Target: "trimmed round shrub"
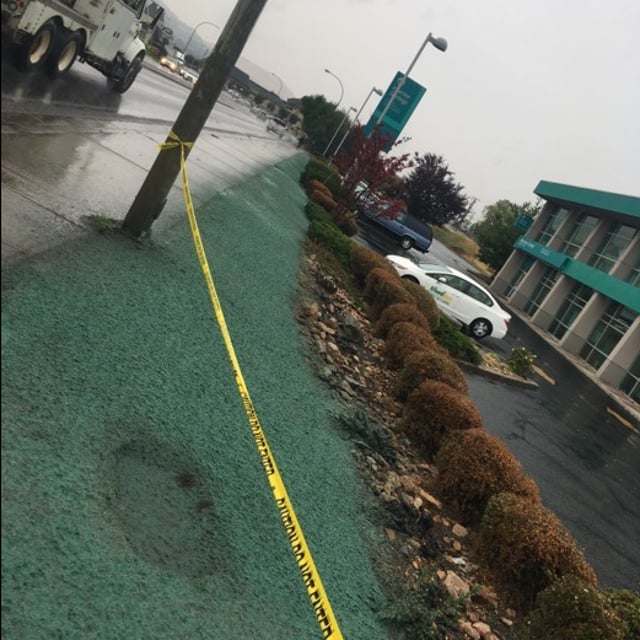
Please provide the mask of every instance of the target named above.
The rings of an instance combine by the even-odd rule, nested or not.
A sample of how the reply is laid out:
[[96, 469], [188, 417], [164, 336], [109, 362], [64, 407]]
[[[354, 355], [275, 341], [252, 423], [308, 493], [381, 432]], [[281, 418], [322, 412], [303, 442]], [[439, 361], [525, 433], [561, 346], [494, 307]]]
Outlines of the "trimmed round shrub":
[[305, 213], [309, 221], [312, 222], [315, 220], [319, 220], [326, 223], [332, 223], [333, 221], [331, 216], [327, 210], [319, 204], [310, 200], [308, 200], [305, 206]]
[[351, 270], [358, 285], [364, 287], [369, 272], [375, 268], [380, 268], [392, 274], [396, 273], [392, 266], [385, 258], [374, 251], [361, 245], [354, 243], [351, 252], [350, 261], [351, 259]]
[[609, 606], [623, 622], [625, 626], [625, 631], [624, 640], [635, 640], [640, 638], [640, 593], [625, 589], [605, 589], [603, 592], [608, 601]]
[[364, 296], [370, 306], [370, 315], [373, 320], [378, 319], [383, 310], [390, 305], [398, 303], [407, 303], [412, 300], [402, 285], [400, 279], [395, 273], [391, 273], [384, 269], [378, 268], [374, 268], [368, 273], [364, 292]]
[[342, 181], [339, 173], [334, 167], [327, 164], [325, 160], [319, 157], [312, 157], [308, 162], [300, 177], [301, 183], [307, 188], [311, 180], [317, 180], [325, 184], [332, 194], [339, 194], [341, 191], [341, 185]]
[[337, 205], [333, 212], [335, 225], [347, 236], [351, 237], [357, 234], [358, 230], [354, 214], [346, 209], [343, 205]]
[[330, 188], [322, 182], [316, 179], [310, 179], [307, 184], [308, 191], [313, 191], [315, 190], [323, 192], [327, 196], [332, 199], [334, 199], [334, 195]]
[[539, 593], [532, 611], [518, 627], [518, 639], [527, 640], [629, 640], [640, 636], [630, 636], [628, 624], [612, 609], [606, 595], [591, 585], [572, 575], [566, 575]]
[[443, 382], [428, 380], [420, 384], [408, 397], [404, 409], [401, 425], [417, 452], [430, 461], [438, 452], [444, 438], [452, 432], [478, 428], [482, 428], [482, 417], [478, 410], [468, 397]]
[[[443, 348], [438, 345], [437, 348], [425, 350], [416, 351], [406, 357], [396, 383], [395, 390], [396, 397], [403, 402], [413, 390], [426, 380], [436, 380], [446, 384], [463, 394], [468, 394], [468, 385], [461, 369]], [[394, 307], [390, 307], [382, 314], [381, 319], [388, 310]]]
[[540, 494], [535, 483], [526, 477], [520, 464], [502, 441], [482, 429], [474, 429], [460, 433], [451, 434], [444, 440], [436, 458], [436, 465], [439, 471], [437, 485], [442, 496], [459, 514], [463, 524], [472, 525], [479, 522], [491, 497], [500, 493], [509, 492], [526, 497], [535, 502], [540, 502]]
[[337, 204], [333, 198], [326, 193], [322, 191], [316, 189], [311, 191], [310, 195], [310, 199], [324, 207], [327, 211], [332, 212], [336, 208]]
[[481, 364], [482, 360], [481, 354], [473, 340], [464, 335], [456, 325], [442, 314], [439, 326], [432, 331], [435, 338], [440, 345], [446, 349], [453, 358], [465, 361], [475, 365]]
[[417, 283], [411, 280], [405, 278], [401, 278], [402, 283], [416, 305], [420, 309], [427, 319], [432, 332], [436, 330], [440, 323], [441, 314], [432, 295], [423, 287]]
[[430, 329], [429, 324], [423, 313], [412, 303], [397, 303], [391, 305], [384, 309], [374, 327], [374, 336], [385, 339], [388, 332], [393, 325], [399, 322], [409, 322], [428, 330]]
[[344, 266], [348, 267], [352, 241], [339, 230], [334, 224], [318, 220], [314, 220], [308, 227], [307, 234], [311, 239], [324, 245], [335, 255]]
[[538, 594], [565, 575], [574, 575], [595, 588], [597, 581], [596, 575], [573, 538], [551, 511], [531, 499], [509, 493], [503, 493], [490, 498], [478, 530], [478, 555], [491, 574], [496, 588], [501, 589], [509, 603], [525, 612], [530, 610]]
[[405, 360], [409, 355], [417, 350], [433, 350], [438, 349], [438, 345], [431, 335], [428, 329], [422, 328], [410, 322], [398, 322], [392, 326], [387, 335], [383, 349], [383, 354], [386, 359], [388, 367], [392, 369], [398, 369], [402, 367]]

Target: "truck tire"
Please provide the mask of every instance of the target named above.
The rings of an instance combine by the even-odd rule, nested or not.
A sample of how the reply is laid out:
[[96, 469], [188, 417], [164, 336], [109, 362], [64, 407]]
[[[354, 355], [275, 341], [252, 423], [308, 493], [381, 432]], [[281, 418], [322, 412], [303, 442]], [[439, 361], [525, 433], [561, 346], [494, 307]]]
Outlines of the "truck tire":
[[35, 35], [17, 48], [15, 63], [18, 69], [25, 72], [30, 71], [42, 65], [48, 57], [55, 45], [57, 28], [53, 21], [48, 21], [42, 25]]
[[117, 77], [111, 76], [108, 81], [111, 89], [116, 92], [121, 94], [127, 91], [133, 83], [141, 69], [144, 56], [144, 52], [140, 52], [130, 63], [121, 76]]
[[79, 32], [72, 32], [66, 29], [58, 31], [55, 45], [45, 63], [45, 70], [48, 76], [52, 78], [61, 76], [68, 72], [77, 58], [82, 48], [83, 42], [83, 35]]

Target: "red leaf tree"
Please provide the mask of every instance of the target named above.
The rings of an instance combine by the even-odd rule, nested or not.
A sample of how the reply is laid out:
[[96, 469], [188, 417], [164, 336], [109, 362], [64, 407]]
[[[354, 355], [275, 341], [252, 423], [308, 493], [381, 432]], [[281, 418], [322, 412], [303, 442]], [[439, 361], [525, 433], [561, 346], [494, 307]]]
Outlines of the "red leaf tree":
[[[389, 156], [382, 151], [390, 138], [381, 134], [378, 126], [370, 136], [365, 136], [362, 125], [356, 125], [351, 130], [345, 146], [333, 160], [343, 177], [343, 197], [348, 208], [353, 210], [357, 205], [359, 200], [365, 199], [371, 193], [379, 195], [400, 182], [399, 173], [414, 165], [409, 153], [398, 156]], [[381, 212], [392, 218], [405, 207], [404, 202], [386, 197]], [[362, 182], [368, 186], [363, 190], [356, 189]], [[402, 139], [393, 144], [393, 148], [406, 140]]]

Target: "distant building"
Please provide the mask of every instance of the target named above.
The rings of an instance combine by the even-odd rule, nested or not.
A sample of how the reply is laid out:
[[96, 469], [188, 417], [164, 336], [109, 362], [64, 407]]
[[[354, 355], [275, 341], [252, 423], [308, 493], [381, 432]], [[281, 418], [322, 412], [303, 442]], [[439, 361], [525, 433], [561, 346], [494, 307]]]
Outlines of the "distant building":
[[533, 192], [546, 201], [542, 210], [526, 233], [515, 242], [514, 251], [494, 279], [490, 288], [526, 316], [565, 352], [577, 358], [590, 367], [602, 382], [623, 392], [640, 405], [640, 198], [541, 181]]

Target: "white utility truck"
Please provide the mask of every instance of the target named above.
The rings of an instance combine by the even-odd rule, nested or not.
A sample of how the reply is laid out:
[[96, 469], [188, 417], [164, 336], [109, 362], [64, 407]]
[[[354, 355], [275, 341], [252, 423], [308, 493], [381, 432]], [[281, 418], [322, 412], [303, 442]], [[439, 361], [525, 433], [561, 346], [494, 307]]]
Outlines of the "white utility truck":
[[76, 60], [87, 63], [106, 75], [110, 88], [122, 94], [131, 86], [141, 68], [146, 46], [139, 37], [139, 23], [145, 4], [145, 0], [1, 0], [3, 42], [8, 37], [12, 44], [15, 64], [21, 71], [28, 71], [41, 66], [49, 77], [57, 77], [67, 72]]

